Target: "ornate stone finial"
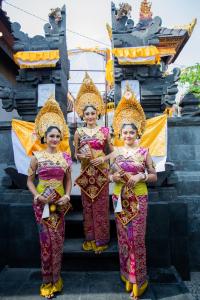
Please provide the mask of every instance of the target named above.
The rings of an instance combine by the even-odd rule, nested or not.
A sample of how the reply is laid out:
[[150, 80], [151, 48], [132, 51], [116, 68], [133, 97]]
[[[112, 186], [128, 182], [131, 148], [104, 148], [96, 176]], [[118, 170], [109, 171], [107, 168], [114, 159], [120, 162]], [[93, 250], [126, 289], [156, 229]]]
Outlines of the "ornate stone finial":
[[125, 16], [130, 17], [130, 16], [132, 9], [131, 5], [130, 5], [127, 3], [120, 3], [119, 5], [119, 9], [117, 11], [116, 19], [118, 20]]
[[106, 22], [106, 27], [110, 40], [112, 40], [112, 30], [111, 26], [107, 23]]
[[144, 0], [141, 2], [140, 11], [140, 20], [151, 20], [152, 18], [152, 14], [153, 16], [151, 9], [152, 3], [148, 2], [146, 1], [148, 0]]
[[53, 17], [55, 19], [55, 23], [57, 24], [62, 20], [61, 9], [58, 7], [54, 9], [53, 8], [50, 10], [49, 17]]

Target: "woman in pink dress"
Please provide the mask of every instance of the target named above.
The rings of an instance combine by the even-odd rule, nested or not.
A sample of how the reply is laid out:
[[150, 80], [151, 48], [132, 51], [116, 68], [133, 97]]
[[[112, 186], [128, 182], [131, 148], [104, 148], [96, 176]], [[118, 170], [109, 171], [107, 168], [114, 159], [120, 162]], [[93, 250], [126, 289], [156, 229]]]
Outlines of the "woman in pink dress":
[[[64, 135], [66, 124], [61, 110], [58, 104], [55, 100], [50, 98], [46, 103], [39, 113], [35, 121], [36, 127], [36, 132], [41, 141], [47, 143], [47, 148], [43, 151], [35, 151], [30, 163], [27, 185], [34, 198], [33, 206], [36, 220], [38, 226], [41, 251], [41, 264], [43, 283], [40, 288], [40, 295], [47, 298], [52, 298], [56, 292], [60, 292], [64, 286], [60, 275], [65, 231], [65, 221], [64, 217], [70, 207], [71, 179], [71, 168], [72, 161], [70, 155], [65, 152], [58, 151], [58, 146]], [[39, 182], [35, 188], [34, 180], [36, 172], [38, 174]]]
[[121, 280], [125, 282], [126, 290], [131, 292], [131, 296], [135, 299], [142, 295], [147, 287], [148, 283], [147, 279], [146, 262], [145, 236], [146, 228], [147, 206], [148, 193], [146, 182], [156, 182], [157, 177], [153, 162], [148, 150], [139, 146], [136, 140], [143, 133], [145, 125], [145, 117], [142, 108], [133, 95], [129, 89], [119, 103], [114, 115], [113, 127], [116, 134], [120, 134], [121, 141], [123, 141], [123, 147], [116, 147], [114, 152], [110, 154], [112, 162], [110, 180], [115, 183], [112, 197], [115, 213], [115, 217], [117, 229], [119, 251]]
[[[112, 147], [110, 144], [110, 136], [108, 128], [96, 125], [97, 119], [103, 112], [104, 108], [104, 104], [100, 94], [89, 76], [86, 74], [78, 95], [76, 101], [76, 110], [80, 117], [82, 117], [86, 124], [85, 127], [78, 128], [75, 134], [74, 140], [76, 157], [81, 161], [81, 177], [77, 182], [82, 184], [81, 192], [83, 211], [83, 220], [85, 239], [83, 246], [84, 251], [93, 251], [98, 254], [107, 248], [110, 239], [109, 200], [108, 173], [108, 164], [104, 161], [106, 146], [108, 146], [112, 151]], [[93, 173], [97, 174], [95, 177]]]

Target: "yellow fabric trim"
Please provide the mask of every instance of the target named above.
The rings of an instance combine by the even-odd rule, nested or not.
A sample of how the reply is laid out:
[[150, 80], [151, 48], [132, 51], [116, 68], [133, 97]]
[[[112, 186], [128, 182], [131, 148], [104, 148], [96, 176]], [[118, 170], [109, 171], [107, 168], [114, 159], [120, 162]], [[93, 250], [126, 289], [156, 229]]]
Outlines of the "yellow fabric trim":
[[114, 83], [114, 75], [113, 64], [113, 60], [111, 59], [107, 61], [106, 68], [106, 79], [109, 84], [109, 85], [113, 85]]
[[[38, 190], [36, 191], [40, 194], [42, 194], [47, 186], [48, 184], [48, 187], [50, 183], [48, 179], [48, 181], [44, 180], [39, 180], [39, 182], [36, 189]], [[65, 193], [65, 192], [62, 182], [60, 182], [59, 186], [58, 184], [56, 188], [53, 186], [51, 187], [55, 188], [55, 190], [61, 195], [59, 196], [63, 196]]]
[[[33, 123], [14, 119], [12, 121], [12, 128], [17, 136], [21, 144], [25, 150], [27, 155], [31, 156], [34, 151], [39, 151], [44, 150], [46, 149], [46, 145], [41, 144], [34, 134], [35, 124]], [[71, 154], [69, 143], [69, 133], [67, 133], [64, 137], [64, 138], [61, 142], [58, 147], [58, 150], [64, 152]]]
[[20, 67], [20, 69], [31, 68], [46, 68], [55, 67], [56, 65], [56, 63], [52, 64], [53, 63], [43, 64], [31, 65], [27, 63], [28, 64], [19, 64], [17, 61], [16, 64], [18, 64]]
[[[144, 133], [140, 141], [139, 145], [142, 147], [148, 148], [151, 155], [152, 156], [165, 156], [166, 154], [166, 145], [167, 139], [166, 135], [167, 121], [167, 116], [168, 115], [164, 114], [163, 115], [146, 120], [146, 125]], [[116, 136], [113, 141], [113, 145], [118, 147], [123, 146], [123, 141]]]
[[143, 135], [140, 142], [140, 146], [145, 148], [149, 148], [149, 153], [150, 151], [151, 156], [164, 156], [168, 153], [166, 153], [167, 131], [167, 115], [160, 115], [162, 116], [155, 117], [147, 120], [147, 126]]
[[149, 59], [139, 61], [129, 60], [125, 60], [127, 61], [121, 60], [119, 57], [118, 60], [119, 64], [124, 65], [152, 65], [159, 64], [160, 62], [160, 58], [157, 58], [149, 60]]
[[[154, 46], [145, 46], [147, 47], [143, 47], [123, 48], [114, 48], [112, 49], [112, 53], [117, 57], [120, 64], [158, 64], [160, 63], [160, 59], [159, 50]], [[147, 60], [135, 61], [128, 61], [128, 59], [135, 59], [138, 58], [147, 58]], [[122, 58], [127, 58], [127, 61], [121, 60], [119, 59]], [[150, 57], [154, 57], [153, 59]]]
[[58, 60], [60, 59], [59, 50], [49, 50], [47, 51], [23, 51], [15, 53], [13, 56], [15, 63], [20, 66], [21, 69], [26, 68], [36, 68], [51, 67], [55, 67]]
[[[134, 186], [133, 191], [136, 196], [147, 195], [148, 193], [147, 186], [145, 182], [140, 182], [138, 183]], [[124, 183], [119, 182], [114, 184], [113, 193], [118, 196], [121, 192], [121, 191], [123, 184]]]
[[159, 55], [159, 51], [158, 51], [157, 47], [153, 46], [148, 46], [146, 47], [142, 47], [124, 48], [114, 48], [112, 49], [112, 53], [117, 57], [138, 58], [136, 57], [148, 57], [156, 55]]
[[59, 59], [60, 58], [59, 54], [59, 50], [51, 50], [47, 51], [26, 51], [18, 52], [14, 54], [14, 57], [15, 63], [17, 59], [19, 59], [23, 61], [28, 61], [32, 62], [36, 61], [51, 60]]

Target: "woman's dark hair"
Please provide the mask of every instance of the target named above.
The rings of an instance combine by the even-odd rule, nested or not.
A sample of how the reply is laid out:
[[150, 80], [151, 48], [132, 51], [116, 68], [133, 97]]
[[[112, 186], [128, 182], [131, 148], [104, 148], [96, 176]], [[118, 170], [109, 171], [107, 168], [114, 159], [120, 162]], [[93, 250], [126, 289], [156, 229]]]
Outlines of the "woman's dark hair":
[[45, 138], [47, 137], [48, 133], [49, 133], [54, 129], [56, 129], [60, 134], [61, 136], [61, 130], [56, 126], [49, 126], [46, 131], [45, 134], [45, 136], [41, 138], [41, 144], [44, 144], [45, 142]]
[[[88, 108], [92, 108], [93, 109], [97, 112], [97, 109], [91, 104], [92, 105], [89, 104], [85, 106], [83, 110], [83, 115]], [[98, 116], [98, 118], [99, 120], [101, 116]], [[81, 119], [83, 120], [83, 116]]]
[[123, 124], [122, 129], [121, 127], [121, 131], [127, 126], [131, 126], [133, 130], [137, 130], [137, 126], [136, 128], [135, 124], [131, 123], [132, 124]]

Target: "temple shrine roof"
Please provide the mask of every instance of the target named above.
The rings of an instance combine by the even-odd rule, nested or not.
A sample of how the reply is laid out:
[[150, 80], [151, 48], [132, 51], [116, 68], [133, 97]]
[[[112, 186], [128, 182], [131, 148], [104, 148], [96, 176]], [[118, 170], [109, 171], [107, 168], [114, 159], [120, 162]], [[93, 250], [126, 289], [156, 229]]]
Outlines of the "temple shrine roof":
[[155, 46], [164, 53], [167, 53], [167, 48], [169, 55], [163, 55], [162, 60], [167, 64], [173, 63], [175, 61], [192, 34], [192, 33], [197, 22], [197, 19], [193, 19], [192, 22], [186, 25], [179, 25], [172, 28], [162, 27], [162, 20], [159, 16], [153, 17], [152, 8], [151, 3], [146, 0], [142, 0], [141, 3], [139, 16], [139, 20], [138, 24], [134, 25], [134, 20], [130, 17], [130, 13], [132, 9], [131, 6], [126, 3], [121, 3], [119, 7], [120, 8], [116, 8], [114, 3], [112, 3], [112, 30], [107, 27], [109, 35], [112, 39], [113, 48], [145, 47], [146, 46]]
[[197, 19], [194, 19], [190, 24], [186, 25], [182, 25], [174, 26], [176, 27], [169, 29], [171, 28], [162, 27], [157, 35], [159, 38], [159, 45], [156, 47], [166, 47], [175, 49], [176, 53], [174, 56], [168, 57], [167, 62], [169, 64], [174, 62], [189, 39], [192, 34], [192, 33], [197, 22]]

